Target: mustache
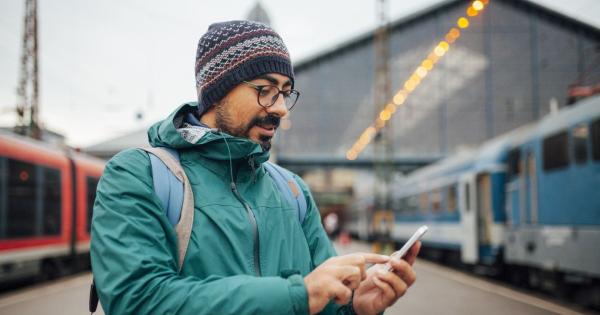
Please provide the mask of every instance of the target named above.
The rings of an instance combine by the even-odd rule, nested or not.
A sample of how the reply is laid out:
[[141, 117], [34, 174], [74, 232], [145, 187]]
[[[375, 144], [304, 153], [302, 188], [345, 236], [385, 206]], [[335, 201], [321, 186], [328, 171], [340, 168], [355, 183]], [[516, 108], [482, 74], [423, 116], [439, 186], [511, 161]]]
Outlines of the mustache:
[[251, 126], [273, 126], [276, 128], [278, 128], [280, 124], [281, 120], [281, 118], [277, 116], [272, 115], [268, 115], [264, 117], [255, 117], [252, 121], [250, 125]]

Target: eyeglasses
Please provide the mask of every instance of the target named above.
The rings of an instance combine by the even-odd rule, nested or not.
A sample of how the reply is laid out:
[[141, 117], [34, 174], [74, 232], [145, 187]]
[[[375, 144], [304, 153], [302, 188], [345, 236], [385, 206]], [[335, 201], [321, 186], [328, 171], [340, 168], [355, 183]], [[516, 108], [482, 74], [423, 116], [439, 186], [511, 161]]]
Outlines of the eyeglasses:
[[279, 95], [283, 95], [286, 108], [289, 112], [293, 108], [299, 98], [300, 94], [297, 90], [289, 89], [291, 90], [280, 90], [277, 86], [271, 85], [257, 85], [250, 82], [244, 81], [242, 82], [246, 84], [258, 91], [257, 98], [259, 105], [266, 109], [274, 105], [279, 97]]

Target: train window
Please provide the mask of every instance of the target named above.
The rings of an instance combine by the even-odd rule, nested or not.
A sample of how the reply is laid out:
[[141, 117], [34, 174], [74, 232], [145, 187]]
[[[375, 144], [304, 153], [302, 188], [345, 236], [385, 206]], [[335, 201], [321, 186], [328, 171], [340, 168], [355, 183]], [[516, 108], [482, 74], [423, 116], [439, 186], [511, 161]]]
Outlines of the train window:
[[36, 235], [36, 215], [38, 208], [38, 204], [36, 196], [37, 175], [35, 165], [28, 163], [11, 159], [8, 159], [8, 178], [6, 222], [6, 230], [5, 239], [30, 237]]
[[98, 184], [99, 179], [95, 177], [87, 177], [86, 190], [87, 188], [87, 228], [88, 234], [91, 230], [91, 225], [93, 210], [94, 203], [96, 195], [97, 184]]
[[419, 208], [419, 203], [418, 196], [414, 195], [407, 198], [407, 206], [410, 212], [416, 212]]
[[431, 207], [433, 212], [440, 212], [442, 209], [442, 195], [439, 189], [436, 189], [430, 193], [430, 197]]
[[422, 212], [428, 212], [429, 203], [428, 200], [428, 193], [424, 192], [419, 195], [419, 208], [421, 211]]
[[40, 193], [44, 195], [39, 197], [43, 203], [43, 235], [59, 235], [61, 231], [61, 185], [60, 170], [38, 166], [43, 174], [40, 179], [42, 187]]
[[588, 143], [589, 131], [587, 124], [580, 124], [575, 127], [572, 132], [573, 140], [573, 150], [575, 162], [578, 164], [583, 164], [587, 162]]
[[5, 209], [2, 214], [5, 225], [0, 236], [5, 239], [11, 239], [45, 235], [59, 235], [61, 231], [61, 186], [60, 171], [18, 160], [8, 159], [6, 163], [6, 170], [2, 175], [2, 181], [8, 184], [2, 190]]
[[600, 119], [595, 121], [594, 121], [591, 126], [592, 146], [593, 159], [596, 161], [600, 161]]
[[515, 177], [520, 175], [521, 172], [520, 167], [520, 158], [521, 152], [519, 148], [515, 148], [510, 151], [508, 155], [508, 172], [509, 178]]
[[562, 168], [567, 167], [569, 163], [568, 144], [568, 136], [566, 132], [561, 132], [561, 133], [553, 135], [543, 140], [543, 168], [547, 171], [554, 170]]
[[446, 200], [447, 209], [449, 213], [455, 212], [457, 207], [456, 206], [457, 195], [456, 186], [454, 185], [450, 185], [452, 186], [447, 187], [447, 196]]
[[406, 200], [403, 198], [397, 198], [399, 199], [394, 199], [393, 205], [392, 206], [392, 210], [393, 208], [395, 213], [396, 212], [401, 213], [406, 211]]

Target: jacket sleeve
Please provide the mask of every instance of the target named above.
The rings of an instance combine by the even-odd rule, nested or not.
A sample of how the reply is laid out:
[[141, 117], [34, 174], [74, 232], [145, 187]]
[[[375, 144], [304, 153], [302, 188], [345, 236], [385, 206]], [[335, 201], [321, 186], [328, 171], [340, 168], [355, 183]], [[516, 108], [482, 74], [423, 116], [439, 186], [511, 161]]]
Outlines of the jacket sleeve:
[[[307, 205], [307, 211], [305, 219], [303, 223], [303, 230], [309, 246], [312, 258], [314, 268], [318, 266], [328, 259], [337, 255], [337, 254], [328, 237], [322, 225], [320, 212], [307, 185], [300, 177], [295, 175], [295, 179], [300, 185], [306, 199]], [[320, 314], [349, 314], [347, 315], [355, 314], [352, 308], [351, 304], [343, 305], [337, 305], [334, 301], [330, 301]]]
[[312, 257], [313, 266], [316, 267], [331, 257], [338, 256], [328, 237], [322, 225], [320, 213], [318, 208], [306, 183], [298, 176], [294, 175], [302, 190], [306, 199], [307, 207], [306, 215], [302, 225], [306, 239], [307, 240]]
[[106, 314], [307, 314], [306, 292], [302, 277], [297, 274], [286, 279], [278, 277], [256, 277], [248, 275], [239, 275], [228, 277], [211, 276], [205, 279], [179, 275], [177, 268], [177, 242], [176, 235], [163, 210], [153, 188], [149, 158], [145, 152], [140, 150], [128, 150], [119, 154], [109, 161], [99, 184], [93, 211], [91, 254], [93, 272], [102, 307]]

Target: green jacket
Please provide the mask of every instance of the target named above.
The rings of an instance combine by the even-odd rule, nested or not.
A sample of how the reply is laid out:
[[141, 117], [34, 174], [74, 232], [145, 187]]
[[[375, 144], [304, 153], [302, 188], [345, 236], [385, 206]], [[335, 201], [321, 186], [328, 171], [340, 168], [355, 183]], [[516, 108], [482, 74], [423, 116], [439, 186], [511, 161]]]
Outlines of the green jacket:
[[[308, 299], [303, 277], [328, 258], [336, 254], [322, 227], [319, 212], [305, 183], [296, 177], [306, 197], [308, 208], [304, 222], [299, 224], [296, 208], [285, 199], [262, 165], [270, 156], [259, 145], [247, 139], [216, 132], [207, 133], [195, 144], [185, 141], [177, 130], [185, 113], [195, 109], [193, 102], [182, 106], [165, 120], [154, 125], [147, 131], [151, 146], [164, 146], [179, 149], [182, 165], [192, 186], [196, 211], [189, 245], [182, 270], [178, 272], [177, 237], [154, 191], [149, 156], [139, 148], [122, 151], [110, 160], [99, 183], [93, 213], [91, 252], [93, 271], [101, 303], [106, 314], [306, 314], [308, 310]], [[336, 313], [338, 306], [331, 302], [323, 313]], [[230, 187], [232, 175], [240, 196], [236, 197]], [[255, 224], [243, 204], [247, 203], [255, 218]]]

